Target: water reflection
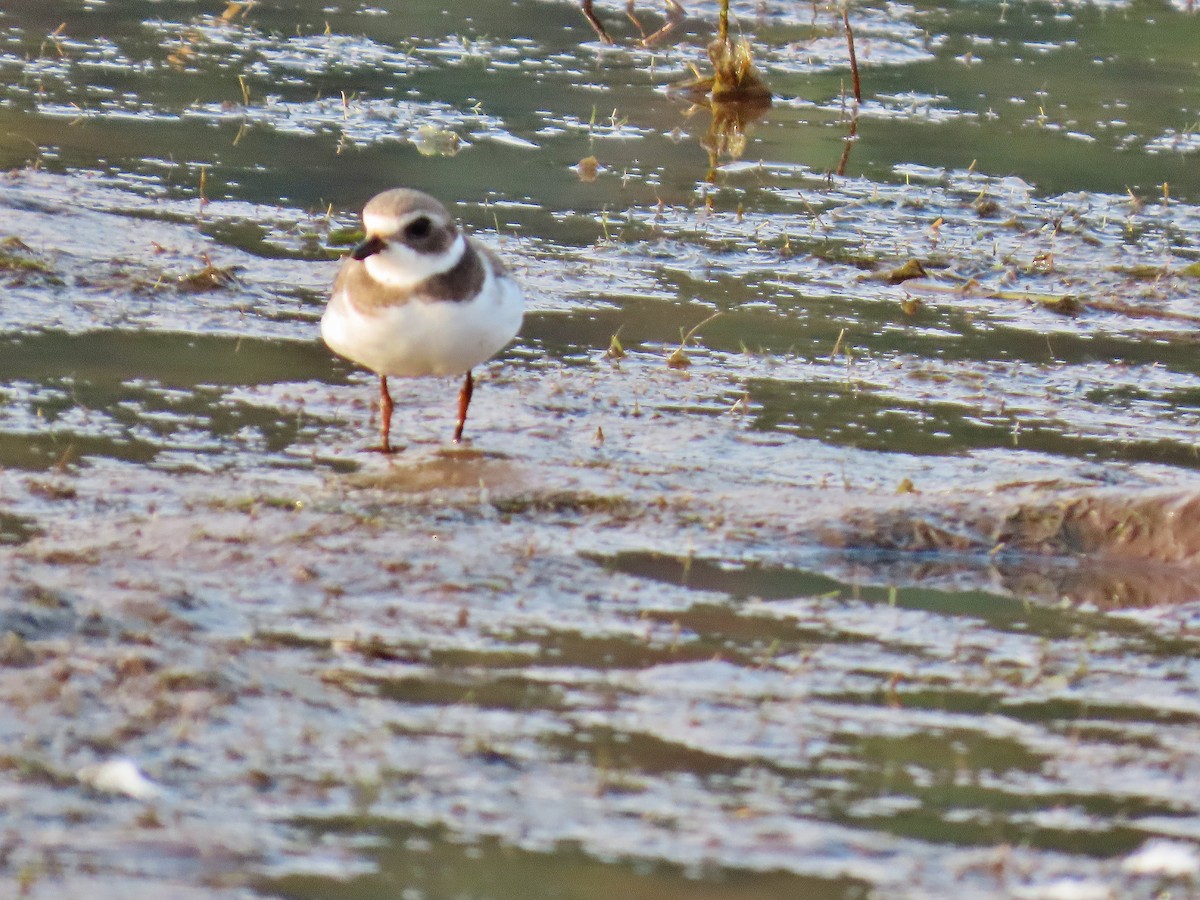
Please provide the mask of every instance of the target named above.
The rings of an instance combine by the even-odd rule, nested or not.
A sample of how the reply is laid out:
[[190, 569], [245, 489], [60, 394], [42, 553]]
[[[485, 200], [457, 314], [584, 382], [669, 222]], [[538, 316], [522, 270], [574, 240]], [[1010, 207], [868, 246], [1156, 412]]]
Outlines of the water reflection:
[[717, 169], [723, 159], [739, 161], [745, 154], [751, 130], [756, 124], [766, 118], [771, 108], [771, 99], [767, 97], [741, 101], [709, 101], [707, 105], [711, 118], [707, 131], [700, 139], [700, 144], [708, 152], [709, 164], [706, 181], [714, 185], [717, 180]]

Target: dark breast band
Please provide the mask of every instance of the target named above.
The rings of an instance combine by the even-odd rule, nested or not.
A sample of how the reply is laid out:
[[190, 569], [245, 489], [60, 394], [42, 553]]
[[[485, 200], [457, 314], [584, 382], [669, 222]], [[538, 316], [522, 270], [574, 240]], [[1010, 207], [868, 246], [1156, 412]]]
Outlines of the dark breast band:
[[440, 301], [459, 301], [471, 299], [483, 285], [486, 277], [485, 263], [469, 239], [464, 236], [465, 246], [462, 257], [456, 265], [448, 271], [431, 277], [413, 288], [413, 292], [416, 297], [423, 300]]
[[465, 237], [465, 247], [462, 257], [454, 267], [447, 271], [430, 277], [408, 289], [396, 289], [380, 283], [371, 277], [364, 262], [348, 258], [344, 262], [335, 282], [334, 292], [345, 291], [349, 300], [355, 308], [365, 311], [417, 302], [456, 302], [471, 300], [486, 281], [486, 266], [491, 264], [498, 275], [504, 268], [486, 248], [476, 246], [472, 240]]

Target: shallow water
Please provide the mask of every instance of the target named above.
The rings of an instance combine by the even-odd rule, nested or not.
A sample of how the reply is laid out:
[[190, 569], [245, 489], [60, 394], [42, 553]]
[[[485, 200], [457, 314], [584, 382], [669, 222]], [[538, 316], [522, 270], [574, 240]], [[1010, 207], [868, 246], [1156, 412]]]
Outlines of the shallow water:
[[[671, 41], [644, 49], [618, 1], [597, 6], [619, 44], [603, 48], [571, 2], [548, 0], [381, 8], [358, 2], [208, 7], [165, 2], [4, 5], [0, 22], [0, 599], [0, 885], [30, 897], [343, 897], [1146, 897], [1200, 892], [1197, 626], [1200, 621], [1200, 184], [1194, 83], [1200, 21], [1185, 3], [879, 5], [852, 9], [865, 98], [854, 115], [841, 24], [830, 7], [743, 0], [732, 8], [776, 97], [760, 116], [694, 107], [666, 89], [703, 63], [718, 4], [695, 1]], [[361, 203], [398, 182], [435, 192], [518, 271], [531, 306], [520, 338], [480, 375], [465, 448], [448, 446], [456, 385], [434, 379], [396, 389], [398, 456], [372, 455], [372, 379], [319, 345], [316, 320]], [[90, 767], [127, 757], [158, 787], [139, 799], [110, 792]], [[719, 311], [683, 346], [689, 365], [668, 366], [686, 331]], [[638, 8], [647, 32], [662, 24], [660, 7]]]

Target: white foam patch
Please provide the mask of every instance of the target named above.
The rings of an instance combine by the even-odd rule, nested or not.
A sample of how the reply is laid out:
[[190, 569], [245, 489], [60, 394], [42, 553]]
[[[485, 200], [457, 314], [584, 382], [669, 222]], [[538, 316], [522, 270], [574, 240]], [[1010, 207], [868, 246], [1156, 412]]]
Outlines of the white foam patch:
[[94, 765], [84, 767], [76, 774], [80, 781], [102, 792], [125, 795], [135, 799], [144, 800], [154, 799], [162, 795], [162, 788], [145, 777], [134, 762], [128, 759], [121, 758]]
[[1170, 877], [1194, 877], [1200, 873], [1200, 853], [1195, 845], [1186, 842], [1158, 839], [1149, 841], [1123, 861], [1122, 867], [1125, 871], [1136, 874]]
[[1115, 900], [1115, 896], [1108, 886], [1098, 881], [1076, 878], [1066, 877], [1044, 883], [1016, 889], [1012, 895], [1019, 900]]

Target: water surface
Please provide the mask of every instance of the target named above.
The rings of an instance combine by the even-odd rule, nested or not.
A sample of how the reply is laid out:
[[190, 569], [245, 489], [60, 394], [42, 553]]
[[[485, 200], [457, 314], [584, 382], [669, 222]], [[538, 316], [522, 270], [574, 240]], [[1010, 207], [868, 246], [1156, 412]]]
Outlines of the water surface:
[[[0, 652], [1, 882], [26, 896], [335, 897], [1145, 897], [1196, 892], [1200, 830], [1197, 678], [1200, 190], [1195, 83], [1200, 19], [1182, 2], [874, 4], [852, 8], [865, 100], [855, 109], [839, 15], [830, 7], [744, 0], [732, 8], [775, 98], [756, 115], [693, 105], [668, 89], [704, 62], [718, 4], [695, 1], [672, 39], [647, 49], [618, 1], [597, 6], [618, 44], [602, 47], [572, 2], [213, 5], [164, 2], [6, 3], [0, 19]], [[430, 190], [513, 265], [530, 299], [523, 334], [479, 375], [466, 447], [448, 445], [456, 386], [433, 378], [396, 389], [398, 456], [371, 455], [373, 379], [320, 346], [316, 320], [363, 201], [398, 183]], [[130, 758], [158, 788], [140, 799], [104, 791], [96, 765]], [[662, 24], [660, 7], [638, 8], [647, 32]]]

